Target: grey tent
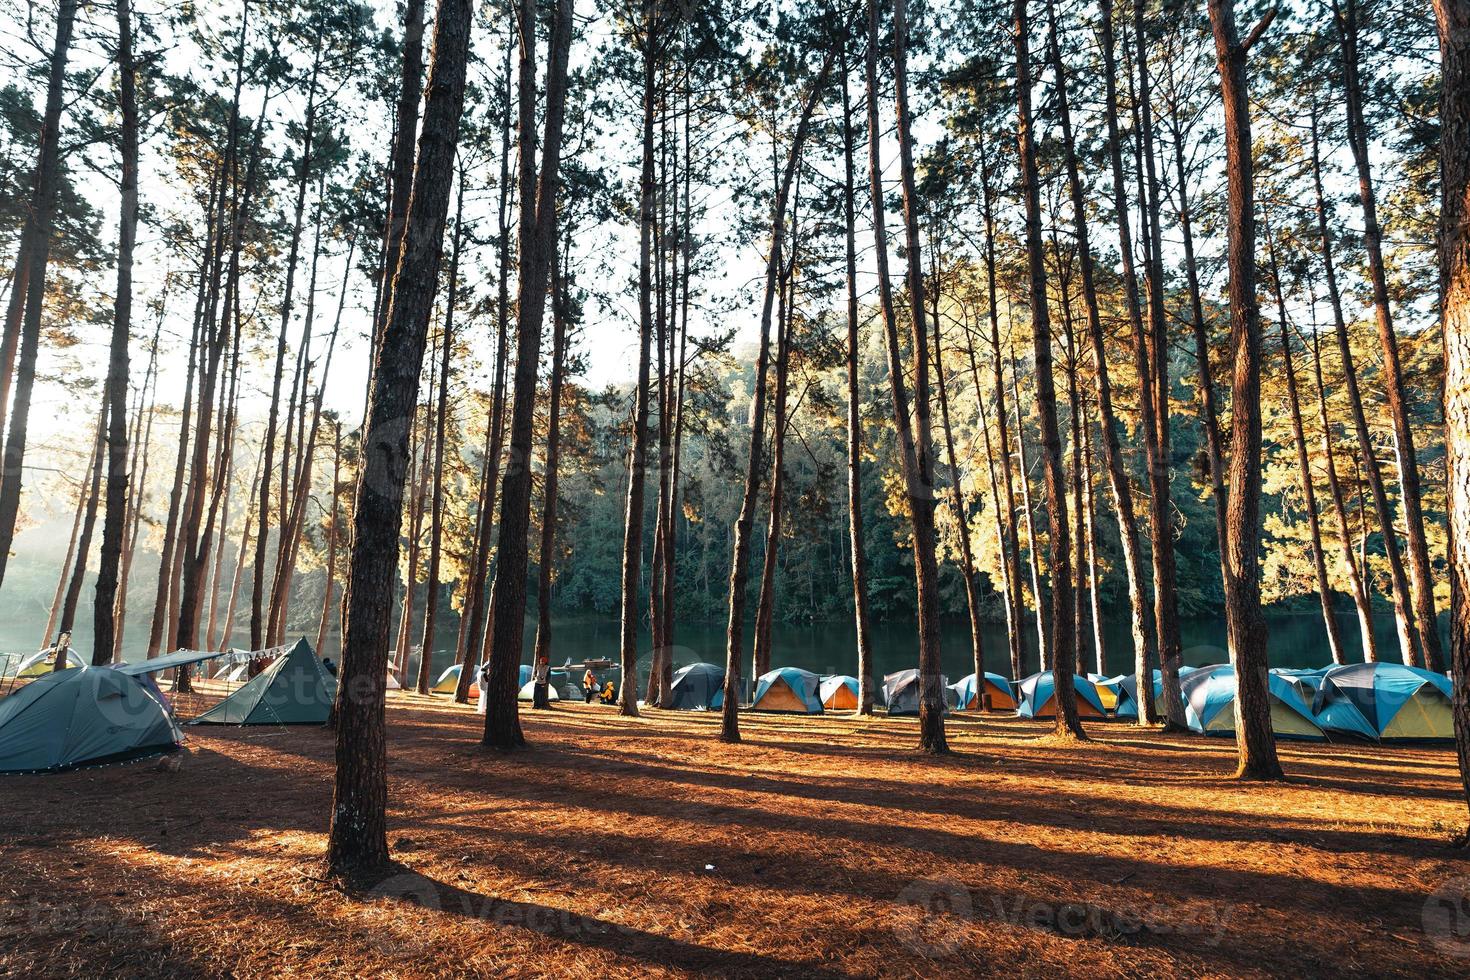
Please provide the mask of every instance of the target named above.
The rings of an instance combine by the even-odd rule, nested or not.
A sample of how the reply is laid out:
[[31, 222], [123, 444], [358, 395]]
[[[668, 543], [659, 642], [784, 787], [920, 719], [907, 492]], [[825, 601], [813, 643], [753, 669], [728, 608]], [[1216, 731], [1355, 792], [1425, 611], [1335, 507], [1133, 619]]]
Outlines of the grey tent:
[[325, 724], [336, 693], [336, 679], [327, 671], [303, 637], [286, 653], [250, 681], [194, 720], [193, 724]]
[[[885, 675], [883, 686], [884, 697], [889, 715], [915, 715], [919, 713], [922, 690], [919, 671], [915, 669], [907, 669]], [[940, 692], [944, 697], [945, 709], [947, 713], [954, 694], [948, 690], [947, 677], [942, 675], [937, 678]]]
[[80, 667], [49, 673], [0, 700], [0, 773], [57, 771], [93, 764], [131, 759], [171, 751], [179, 745], [183, 737], [166, 709], [162, 697], [147, 678], [134, 677], [108, 667]]
[[721, 696], [725, 675], [725, 669], [709, 663], [694, 663], [681, 668], [675, 672], [669, 691], [667, 708], [688, 710], [716, 708], [722, 704]]

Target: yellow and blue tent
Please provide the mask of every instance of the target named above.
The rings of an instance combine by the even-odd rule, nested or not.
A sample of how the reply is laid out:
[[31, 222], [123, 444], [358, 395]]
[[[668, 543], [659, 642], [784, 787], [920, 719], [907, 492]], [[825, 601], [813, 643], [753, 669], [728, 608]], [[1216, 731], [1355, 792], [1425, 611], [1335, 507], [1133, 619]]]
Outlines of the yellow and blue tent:
[[851, 675], [828, 675], [820, 679], [819, 693], [824, 710], [855, 711], [859, 708], [859, 680]]
[[1451, 683], [1445, 675], [1407, 665], [1388, 663], [1361, 663], [1330, 668], [1323, 673], [1313, 703], [1317, 723], [1327, 732], [1355, 736], [1374, 741], [1441, 741], [1454, 739]]
[[818, 675], [800, 668], [784, 667], [764, 673], [758, 680], [754, 698], [751, 705], [752, 710], [814, 714], [823, 712]]
[[[1186, 706], [1186, 718], [1192, 729], [1205, 735], [1234, 736], [1234, 702], [1236, 694], [1236, 676], [1232, 665], [1222, 665], [1206, 670], [1194, 671], [1180, 682]], [[1307, 740], [1323, 740], [1324, 732], [1312, 715], [1310, 707], [1301, 699], [1295, 687], [1285, 678], [1277, 674], [1267, 673], [1272, 728], [1277, 738]]]
[[957, 698], [957, 707], [962, 710], [1010, 711], [1016, 709], [1017, 703], [1008, 679], [997, 673], [985, 672], [981, 683], [977, 685], [975, 673], [967, 675], [955, 684], [950, 686]]
[[[1020, 717], [1036, 719], [1054, 718], [1056, 713], [1055, 695], [1056, 691], [1056, 681], [1052, 671], [1044, 671], [1023, 679], [1020, 684], [1021, 698], [1018, 713]], [[1077, 709], [1080, 717], [1102, 719], [1107, 715], [1094, 683], [1084, 676], [1073, 675], [1074, 687], [1077, 693]]]

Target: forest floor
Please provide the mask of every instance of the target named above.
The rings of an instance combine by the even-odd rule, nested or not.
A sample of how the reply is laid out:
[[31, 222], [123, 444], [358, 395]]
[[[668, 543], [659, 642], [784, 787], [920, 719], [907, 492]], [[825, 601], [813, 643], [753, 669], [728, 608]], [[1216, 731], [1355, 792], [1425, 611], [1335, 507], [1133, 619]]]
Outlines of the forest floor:
[[743, 745], [719, 744], [717, 714], [648, 712], [636, 720], [580, 703], [521, 715], [531, 748], [505, 756], [478, 747], [479, 718], [466, 708], [399, 692], [389, 698], [389, 840], [402, 871], [369, 893], [347, 893], [319, 879], [332, 786], [333, 736], [321, 728], [191, 728], [186, 752], [126, 766], [0, 779], [0, 977], [437, 975], [680, 976], [986, 975], [1034, 976], [1463, 975], [1470, 969], [1470, 864], [1447, 842], [1466, 816], [1451, 750], [1281, 744], [1290, 782], [1271, 786], [1234, 783], [1232, 742], [1160, 735], [1117, 724], [1089, 724], [1090, 743], [1054, 745], [1040, 723], [965, 714], [949, 718], [952, 757], [918, 756], [913, 719], [743, 715]]

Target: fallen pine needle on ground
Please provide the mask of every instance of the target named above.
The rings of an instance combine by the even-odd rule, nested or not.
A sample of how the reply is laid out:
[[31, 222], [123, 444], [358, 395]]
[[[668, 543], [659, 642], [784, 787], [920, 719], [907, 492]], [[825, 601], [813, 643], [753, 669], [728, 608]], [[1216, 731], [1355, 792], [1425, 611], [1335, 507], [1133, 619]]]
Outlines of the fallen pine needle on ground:
[[1082, 976], [1447, 975], [1470, 969], [1470, 943], [1449, 916], [1470, 883], [1450, 836], [1464, 816], [1451, 750], [1280, 743], [1287, 784], [1243, 784], [1230, 779], [1235, 753], [1229, 740], [1166, 736], [1120, 724], [1088, 724], [1089, 742], [1056, 744], [1048, 724], [960, 712], [947, 720], [953, 756], [920, 756], [913, 719], [744, 714], [740, 746], [717, 742], [718, 714], [648, 710], [636, 720], [580, 703], [521, 713], [530, 748], [507, 756], [480, 749], [480, 717], [444, 699], [396, 693], [389, 699], [389, 840], [397, 872], [367, 892], [348, 892], [320, 878], [331, 792], [333, 736], [321, 727], [191, 728], [184, 755], [127, 765], [0, 780], [0, 976], [663, 976], [1078, 975]]

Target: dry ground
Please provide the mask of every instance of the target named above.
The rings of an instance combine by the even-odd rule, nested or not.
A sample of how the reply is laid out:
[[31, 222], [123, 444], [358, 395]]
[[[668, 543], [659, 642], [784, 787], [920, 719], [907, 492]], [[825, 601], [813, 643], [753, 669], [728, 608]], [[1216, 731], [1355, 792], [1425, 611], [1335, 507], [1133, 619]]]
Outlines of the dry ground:
[[1169, 738], [1114, 724], [1090, 724], [1091, 744], [1059, 747], [1040, 737], [1045, 726], [1013, 719], [952, 717], [953, 758], [918, 757], [912, 720], [745, 716], [743, 746], [716, 743], [717, 716], [683, 713], [623, 719], [610, 709], [564, 704], [549, 712], [522, 711], [531, 749], [505, 757], [479, 749], [476, 716], [441, 699], [390, 698], [390, 841], [404, 871], [370, 894], [347, 894], [317, 879], [331, 792], [332, 736], [319, 728], [191, 729], [187, 753], [131, 765], [44, 776], [0, 777], [0, 976], [370, 976], [923, 975], [1463, 975], [1470, 970], [1470, 922], [1458, 901], [1470, 867], [1446, 841], [1465, 815], [1449, 750], [1282, 745], [1292, 782], [1275, 788], [1232, 783], [1233, 745], [1215, 739]]

